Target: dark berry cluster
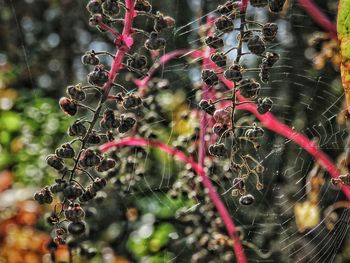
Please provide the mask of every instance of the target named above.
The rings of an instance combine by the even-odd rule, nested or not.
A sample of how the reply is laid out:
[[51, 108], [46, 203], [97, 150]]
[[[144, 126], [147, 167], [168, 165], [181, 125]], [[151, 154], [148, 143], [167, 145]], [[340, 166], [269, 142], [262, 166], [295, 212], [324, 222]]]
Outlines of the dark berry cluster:
[[[220, 77], [233, 82], [234, 86], [230, 96], [219, 97], [215, 100], [200, 100], [199, 105], [200, 109], [213, 117], [213, 133], [217, 135], [218, 141], [208, 146], [208, 153], [217, 157], [230, 157], [230, 169], [234, 177], [232, 189], [234, 195], [241, 194], [239, 201], [242, 205], [251, 205], [254, 201], [254, 197], [246, 191], [245, 182], [250, 175], [255, 175], [257, 179], [257, 189], [261, 189], [258, 174], [263, 171], [261, 165], [250, 155], [244, 152], [244, 142], [249, 142], [258, 150], [258, 139], [263, 136], [264, 130], [253, 123], [244, 126], [238, 125], [239, 121], [236, 116], [236, 107], [242, 104], [254, 104], [259, 114], [265, 114], [271, 110], [273, 102], [270, 98], [258, 98], [262, 85], [255, 79], [244, 75], [256, 69], [246, 69], [241, 60], [244, 55], [253, 54], [261, 58], [260, 71], [259, 75], [261, 83], [268, 83], [270, 76], [270, 70], [279, 59], [279, 54], [268, 50], [268, 43], [275, 40], [278, 30], [277, 24], [272, 22], [262, 24], [256, 21], [250, 21], [246, 18], [246, 14], [240, 10], [240, 1], [228, 1], [217, 8], [219, 16], [214, 22], [215, 28], [206, 37], [205, 42], [212, 52], [210, 58], [217, 67], [207, 68], [202, 71], [201, 77], [203, 82], [209, 86], [217, 86], [220, 82]], [[260, 0], [249, 2], [254, 7], [264, 7], [269, 5], [271, 12], [281, 12], [285, 1]], [[224, 52], [225, 44], [222, 35], [238, 30], [237, 45], [233, 47], [228, 47], [228, 51]], [[236, 56], [233, 62], [229, 63], [227, 53], [236, 50]], [[240, 26], [235, 28], [235, 18], [240, 19]], [[227, 102], [231, 106], [218, 107], [223, 102]], [[241, 95], [242, 100], [238, 100], [237, 93]], [[249, 52], [242, 52], [245, 47]], [[230, 140], [224, 140], [229, 136]]]
[[[136, 52], [129, 54], [133, 41], [137, 34], [141, 33], [147, 36], [145, 43], [137, 47], [138, 52], [144, 47], [149, 50], [164, 49], [166, 42], [160, 35], [163, 30], [174, 26], [174, 19], [157, 12], [153, 15], [151, 4], [146, 0], [131, 1], [135, 4], [129, 7], [130, 1], [108, 0], [90, 0], [86, 7], [91, 16], [88, 24], [98, 28], [101, 32], [112, 33], [115, 38], [114, 42], [117, 47], [116, 56], [106, 51], [89, 50], [80, 58], [83, 64], [92, 67], [91, 72], [87, 74], [87, 85], [79, 84], [71, 85], [66, 88], [66, 96], [59, 99], [59, 105], [63, 112], [70, 116], [80, 115], [77, 119], [73, 121], [68, 130], [68, 135], [74, 138], [70, 141], [64, 143], [51, 154], [46, 157], [47, 164], [57, 171], [58, 177], [51, 186], [46, 186], [41, 190], [35, 193], [34, 199], [41, 204], [54, 204], [54, 210], [48, 218], [48, 222], [55, 228], [52, 248], [65, 243], [69, 240], [68, 245], [74, 247], [75, 241], [89, 235], [89, 226], [85, 218], [90, 208], [87, 202], [93, 202], [103, 196], [108, 181], [116, 171], [126, 169], [133, 179], [138, 178], [145, 172], [142, 168], [134, 172], [135, 160], [127, 153], [123, 161], [115, 156], [110, 157], [102, 155], [97, 149], [100, 144], [113, 140], [132, 130], [136, 132], [137, 119], [143, 112], [145, 121], [149, 119], [145, 109], [150, 109], [150, 105], [142, 100], [141, 96], [130, 92], [134, 87], [127, 88], [114, 82], [119, 71], [124, 69], [142, 76], [147, 72], [147, 57]], [[153, 19], [154, 27], [152, 32], [146, 32], [141, 29], [130, 27], [129, 32], [123, 35], [117, 31], [114, 23], [125, 23], [124, 19], [120, 18], [119, 14], [124, 14], [131, 24], [136, 15]], [[100, 57], [106, 55], [113, 58], [113, 66], [102, 65]], [[96, 254], [80, 247], [80, 252], [89, 257]], [[121, 51], [125, 62], [117, 59]], [[120, 178], [113, 184], [121, 183]], [[128, 17], [128, 12], [133, 15]], [[141, 136], [146, 132], [140, 132]]]

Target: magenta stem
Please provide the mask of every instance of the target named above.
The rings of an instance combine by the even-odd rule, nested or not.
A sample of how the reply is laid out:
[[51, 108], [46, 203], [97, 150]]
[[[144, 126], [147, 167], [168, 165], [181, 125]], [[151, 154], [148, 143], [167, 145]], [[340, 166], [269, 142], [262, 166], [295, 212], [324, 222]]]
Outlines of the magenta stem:
[[245, 263], [247, 262], [240, 239], [237, 233], [236, 227], [229, 214], [225, 206], [218, 195], [215, 189], [210, 180], [206, 174], [204, 168], [197, 163], [190, 157], [186, 155], [181, 151], [166, 144], [156, 141], [132, 137], [134, 138], [125, 138], [121, 140], [106, 143], [100, 146], [99, 150], [103, 153], [109, 151], [118, 147], [127, 146], [148, 146], [156, 148], [161, 150], [173, 156], [175, 156], [186, 163], [190, 164], [192, 168], [198, 175], [202, 179], [201, 182], [208, 191], [210, 197], [224, 223], [229, 236], [232, 241], [233, 239], [233, 247], [238, 263]]
[[120, 45], [116, 44], [118, 49], [113, 60], [111, 68], [109, 72], [109, 77], [103, 88], [104, 92], [104, 99], [107, 99], [113, 83], [119, 70], [123, 67], [123, 61], [125, 54], [130, 48], [133, 45], [124, 43], [124, 40], [126, 40], [131, 37], [133, 20], [136, 15], [136, 14], [134, 10], [134, 0], [125, 0], [126, 9], [124, 26], [121, 37], [120, 39], [121, 43]]
[[330, 34], [333, 38], [337, 38], [337, 32], [335, 24], [332, 23], [329, 19], [318, 7], [312, 0], [298, 0], [299, 3], [305, 10], [315, 21], [321, 27]]
[[241, 2], [241, 6], [240, 11], [241, 13], [245, 13], [248, 5], [248, 0], [242, 0]]

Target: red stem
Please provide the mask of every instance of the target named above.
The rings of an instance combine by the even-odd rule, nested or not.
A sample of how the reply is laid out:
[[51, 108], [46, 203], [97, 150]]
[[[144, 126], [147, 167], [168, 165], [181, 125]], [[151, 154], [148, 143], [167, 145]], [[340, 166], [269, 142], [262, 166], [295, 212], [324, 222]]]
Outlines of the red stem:
[[245, 13], [248, 5], [248, 0], [242, 0], [241, 2], [241, 6], [240, 11], [241, 13]]
[[337, 32], [336, 27], [329, 19], [318, 7], [312, 0], [298, 0], [299, 3], [305, 10], [315, 21], [321, 27], [330, 34], [333, 38], [337, 38]]
[[123, 66], [122, 64], [125, 54], [130, 48], [133, 45], [125, 42], [128, 38], [131, 38], [133, 20], [136, 15], [134, 8], [134, 0], [125, 0], [126, 9], [125, 18], [125, 22], [121, 37], [116, 39], [118, 49], [115, 55], [115, 57], [112, 63], [111, 69], [109, 73], [109, 77], [103, 88], [104, 90], [104, 100], [108, 98], [108, 95], [118, 72]]
[[150, 146], [161, 150], [171, 155], [175, 156], [181, 160], [191, 165], [192, 169], [202, 178], [201, 182], [208, 191], [208, 193], [211, 199], [219, 213], [224, 223], [229, 236], [232, 241], [233, 239], [233, 247], [238, 263], [245, 263], [247, 262], [240, 239], [237, 233], [236, 227], [229, 214], [225, 206], [221, 200], [202, 166], [197, 163], [191, 158], [187, 156], [181, 151], [166, 144], [156, 141], [132, 137], [134, 138], [125, 138], [121, 140], [117, 141], [109, 142], [100, 146], [99, 150], [103, 153], [115, 148], [123, 146]]

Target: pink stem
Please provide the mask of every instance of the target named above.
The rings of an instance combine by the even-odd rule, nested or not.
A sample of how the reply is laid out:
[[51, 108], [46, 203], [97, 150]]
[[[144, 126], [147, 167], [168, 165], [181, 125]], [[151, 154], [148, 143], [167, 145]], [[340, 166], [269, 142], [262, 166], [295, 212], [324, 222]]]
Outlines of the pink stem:
[[106, 143], [100, 146], [99, 150], [103, 153], [115, 148], [123, 146], [150, 146], [161, 150], [171, 155], [175, 156], [181, 160], [191, 165], [192, 169], [202, 178], [201, 182], [208, 191], [209, 195], [220, 215], [224, 223], [229, 236], [233, 242], [233, 247], [238, 263], [245, 263], [247, 262], [240, 239], [237, 233], [236, 227], [229, 214], [224, 204], [223, 204], [211, 182], [202, 166], [197, 163], [191, 158], [187, 156], [181, 151], [166, 144], [156, 141], [132, 137], [134, 138], [125, 138], [121, 140]]
[[241, 2], [241, 6], [240, 11], [241, 13], [245, 13], [248, 5], [248, 0], [242, 0]]
[[[296, 143], [315, 158], [329, 173], [333, 178], [337, 178], [340, 174], [335, 166], [325, 153], [318, 149], [314, 143], [305, 136], [282, 123], [270, 112], [265, 114], [259, 114], [257, 110], [255, 105], [251, 104], [243, 104], [236, 107], [239, 109], [247, 110], [253, 114], [262, 122], [264, 126], [273, 131], [287, 138]], [[350, 188], [348, 187], [342, 186], [341, 189], [348, 199], [350, 199]], [[219, 76], [226, 86], [232, 89], [234, 84], [223, 77]], [[237, 93], [237, 97], [239, 102], [248, 101], [244, 97]]]
[[337, 38], [337, 32], [336, 27], [329, 19], [317, 6], [312, 0], [298, 0], [299, 3], [305, 10], [318, 24], [321, 27], [330, 34], [333, 38]]
[[125, 18], [125, 22], [121, 37], [122, 38], [117, 37], [116, 42], [121, 41], [117, 45], [118, 50], [117, 51], [114, 58], [111, 69], [109, 73], [109, 77], [103, 88], [104, 90], [104, 99], [107, 99], [111, 88], [116, 76], [119, 71], [123, 66], [122, 64], [125, 54], [130, 48], [132, 46], [132, 42], [130, 43], [131, 36], [132, 30], [132, 26], [133, 20], [136, 15], [134, 8], [134, 0], [125, 0], [126, 9]]

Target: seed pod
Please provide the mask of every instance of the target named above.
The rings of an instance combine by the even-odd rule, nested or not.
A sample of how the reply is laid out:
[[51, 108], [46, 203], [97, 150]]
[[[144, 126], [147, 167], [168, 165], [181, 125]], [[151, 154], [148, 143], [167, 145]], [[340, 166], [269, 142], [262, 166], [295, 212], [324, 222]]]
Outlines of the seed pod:
[[65, 168], [64, 163], [64, 161], [60, 158], [53, 154], [51, 154], [47, 156], [46, 159], [47, 164], [55, 169], [60, 171], [64, 169]]
[[86, 8], [91, 14], [95, 14], [100, 13], [102, 12], [101, 1], [99, 0], [90, 0], [87, 5]]
[[120, 124], [119, 120], [116, 118], [113, 110], [105, 110], [104, 114], [103, 112], [103, 117], [101, 121], [100, 122], [100, 126], [104, 129], [111, 129], [118, 128]]
[[265, 44], [263, 40], [257, 35], [254, 36], [248, 40], [247, 45], [248, 48], [253, 54], [260, 55], [265, 51]]
[[260, 114], [264, 114], [269, 111], [271, 110], [273, 103], [273, 101], [269, 98], [259, 98], [258, 100], [257, 109]]
[[68, 225], [68, 232], [73, 235], [80, 235], [84, 233], [86, 229], [85, 223], [82, 221], [78, 222], [73, 222]]
[[137, 54], [139, 53], [134, 53], [132, 56], [128, 57], [126, 65], [130, 68], [131, 71], [136, 71], [141, 70], [145, 68], [147, 64], [147, 59], [145, 56], [141, 55]]
[[80, 160], [79, 159], [79, 164], [83, 167], [90, 167], [95, 166], [100, 164], [101, 160], [99, 156], [92, 150], [90, 149], [86, 149], [82, 154], [82, 156]]
[[72, 116], [76, 114], [77, 112], [78, 106], [76, 101], [72, 99], [66, 97], [62, 97], [59, 101], [59, 103], [60, 107], [65, 114]]
[[264, 63], [269, 67], [272, 67], [279, 59], [279, 55], [277, 53], [273, 52], [266, 52], [265, 57], [262, 61]]
[[226, 33], [231, 32], [233, 30], [234, 26], [232, 19], [226, 16], [223, 15], [221, 16], [215, 20], [215, 26], [217, 30]]
[[270, 0], [269, 3], [269, 7], [271, 12], [277, 13], [283, 10], [283, 6], [285, 2], [285, 0]]
[[57, 149], [56, 149], [55, 153], [58, 157], [63, 158], [74, 158], [75, 154], [74, 150], [70, 144], [68, 143], [61, 145], [61, 147]]
[[278, 28], [277, 24], [275, 23], [267, 23], [263, 26], [262, 30], [263, 38], [265, 41], [270, 41], [274, 40], [277, 34]]
[[240, 92], [241, 95], [246, 98], [253, 98], [257, 96], [259, 94], [260, 90], [260, 84], [253, 79], [243, 79], [239, 84], [238, 88]]
[[210, 57], [213, 62], [220, 67], [226, 67], [226, 62], [227, 56], [223, 54], [225, 53], [219, 52], [217, 52], [213, 54], [212, 53], [211, 57]]
[[230, 122], [231, 116], [231, 112], [225, 109], [218, 109], [214, 112], [213, 117], [215, 121], [215, 122], [223, 124], [228, 124]]
[[207, 45], [212, 48], [217, 49], [224, 47], [224, 43], [223, 39], [215, 35], [211, 36], [206, 37], [205, 41], [206, 45]]
[[95, 54], [94, 50], [90, 51], [88, 51], [82, 56], [81, 60], [83, 64], [88, 65], [98, 65], [100, 61], [99, 60], [99, 59]]
[[125, 97], [123, 101], [123, 107], [128, 110], [129, 109], [135, 108], [140, 106], [142, 103], [142, 101], [140, 97], [134, 95], [130, 95], [126, 97]]
[[119, 5], [119, 1], [117, 0], [105, 0], [102, 4], [102, 8], [103, 14], [105, 14], [107, 16], [114, 17], [119, 14], [120, 9]]
[[229, 69], [225, 70], [224, 73], [224, 77], [229, 80], [237, 82], [241, 80], [242, 80], [242, 74], [241, 69], [242, 69], [240, 65], [238, 64], [234, 64], [230, 66]]
[[210, 154], [218, 157], [225, 156], [227, 152], [227, 151], [224, 144], [222, 143], [218, 144], [210, 145], [208, 149], [209, 153]]
[[263, 7], [267, 6], [268, 2], [268, 0], [250, 0], [250, 4], [254, 7]]
[[76, 84], [78, 85], [68, 86], [67, 89], [67, 93], [72, 99], [77, 101], [81, 101], [85, 100], [86, 96], [85, 92], [82, 89], [81, 84]]
[[68, 134], [71, 136], [83, 136], [85, 135], [87, 131], [86, 128], [83, 123], [79, 121], [75, 121], [69, 128]]
[[216, 85], [219, 81], [218, 77], [214, 71], [209, 69], [204, 69], [201, 74], [201, 78], [204, 83], [210, 86]]
[[96, 192], [102, 189], [106, 186], [107, 182], [106, 179], [102, 178], [98, 178], [100, 177], [96, 178], [92, 184], [92, 189], [96, 191]]
[[87, 76], [88, 82], [93, 85], [99, 86], [103, 86], [108, 79], [109, 74], [108, 73], [108, 72], [104, 70], [104, 68], [102, 64], [100, 64], [95, 67], [94, 71], [90, 72]]
[[159, 38], [157, 32], [151, 32], [149, 39], [147, 39], [144, 45], [146, 49], [151, 50], [156, 50], [165, 48], [166, 42], [164, 38]]
[[137, 0], [135, 4], [135, 7], [134, 7], [136, 11], [146, 12], [147, 13], [151, 12], [152, 8], [151, 3], [150, 5], [149, 1], [145, 0]]
[[116, 163], [116, 161], [114, 159], [110, 158], [103, 158], [101, 162], [97, 168], [97, 171], [100, 172], [104, 172], [109, 170], [115, 167]]
[[210, 115], [213, 115], [215, 111], [216, 110], [215, 105], [211, 104], [206, 100], [202, 99], [199, 103], [199, 107], [204, 111]]
[[68, 199], [73, 200], [77, 198], [83, 194], [83, 192], [79, 185], [77, 183], [73, 182], [68, 182], [66, 186], [63, 190], [63, 196]]
[[97, 132], [93, 131], [92, 130], [91, 134], [88, 135], [86, 142], [90, 144], [99, 144], [101, 141], [101, 139], [99, 135], [95, 133]]
[[119, 125], [118, 131], [121, 133], [124, 133], [128, 131], [135, 125], [136, 121], [133, 117], [125, 117], [123, 114], [121, 117], [120, 127]]
[[239, 203], [244, 206], [248, 206], [254, 203], [255, 199], [253, 195], [249, 194], [243, 196], [241, 196], [239, 200]]

